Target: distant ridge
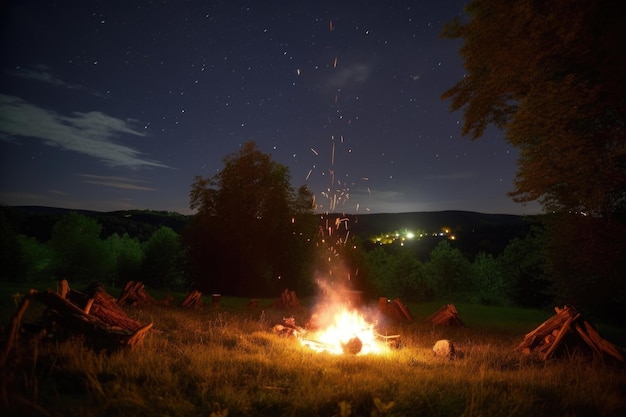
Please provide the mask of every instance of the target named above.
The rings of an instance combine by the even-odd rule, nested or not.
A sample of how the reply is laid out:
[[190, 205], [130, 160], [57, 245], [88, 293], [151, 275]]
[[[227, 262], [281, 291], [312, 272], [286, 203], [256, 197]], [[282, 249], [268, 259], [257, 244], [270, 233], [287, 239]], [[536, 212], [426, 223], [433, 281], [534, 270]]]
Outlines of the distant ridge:
[[[536, 217], [506, 214], [489, 214], [467, 211], [450, 211], [397, 213], [381, 213], [354, 215], [346, 215], [350, 222], [349, 227], [352, 232], [356, 234], [374, 235], [403, 229], [414, 230], [420, 229], [429, 232], [439, 231], [444, 226], [456, 232], [462, 231], [469, 232], [479, 229], [503, 227], [523, 227], [528, 225], [528, 220]], [[340, 215], [336, 214], [332, 218]]]
[[[317, 215], [328, 220], [328, 226], [334, 227], [336, 218], [347, 219], [346, 225], [352, 236], [358, 236], [365, 240], [371, 237], [387, 233], [409, 231], [415, 232], [423, 231], [429, 234], [439, 233], [444, 227], [458, 238], [454, 244], [468, 253], [474, 253], [477, 247], [486, 248], [489, 252], [498, 253], [512, 238], [525, 236], [533, 223], [538, 222], [540, 215], [489, 214], [467, 211], [450, 211], [394, 213], [374, 213], [345, 215], [337, 213]], [[162, 226], [168, 227], [181, 234], [192, 215], [184, 215], [173, 212], [149, 210], [125, 210], [106, 212], [39, 206], [4, 206], [17, 212], [15, 220], [21, 233], [35, 237], [44, 242], [50, 237], [53, 226], [63, 216], [73, 212], [97, 219], [103, 226], [102, 237], [116, 233], [120, 234], [127, 233], [142, 240], [148, 239], [153, 231]]]
[[[528, 219], [538, 217], [537, 215], [490, 214], [470, 211], [450, 210], [442, 211], [420, 212], [386, 213], [344, 214], [337, 213], [323, 214], [318, 215], [334, 218], [343, 217], [350, 219], [350, 226], [353, 231], [364, 228], [381, 232], [393, 230], [399, 227], [414, 229], [420, 228], [447, 227], [454, 229], [465, 229], [480, 226], [492, 226], [521, 224], [526, 223]], [[141, 215], [148, 216], [152, 215], [160, 217], [170, 215], [188, 219], [193, 215], [184, 215], [180, 213], [145, 209], [136, 209], [109, 211], [107, 212], [90, 210], [43, 206], [6, 206], [25, 213], [45, 215], [64, 215], [71, 212], [92, 216], [112, 215], [117, 216]]]
[[93, 211], [94, 210], [73, 209], [56, 207], [44, 206], [8, 206], [8, 207], [27, 213], [37, 214], [52, 215], [62, 215], [66, 214], [70, 212], [76, 212], [82, 214], [101, 214], [105, 212]]
[[14, 214], [14, 221], [20, 233], [35, 237], [41, 241], [47, 241], [50, 237], [54, 224], [64, 216], [70, 213], [77, 213], [97, 220], [102, 226], [102, 236], [106, 237], [116, 233], [120, 235], [127, 233], [132, 237], [136, 237], [143, 241], [150, 237], [155, 230], [162, 226], [168, 227], [181, 234], [186, 224], [191, 217], [173, 212], [149, 210], [139, 210], [135, 209], [105, 212], [44, 206], [6, 206], [9, 215]]

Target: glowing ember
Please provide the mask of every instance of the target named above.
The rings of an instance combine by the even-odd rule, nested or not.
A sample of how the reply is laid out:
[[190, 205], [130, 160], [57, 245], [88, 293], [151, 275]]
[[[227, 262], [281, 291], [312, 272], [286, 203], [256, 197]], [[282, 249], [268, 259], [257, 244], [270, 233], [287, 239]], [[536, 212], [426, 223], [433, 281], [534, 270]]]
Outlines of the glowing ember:
[[307, 339], [301, 339], [301, 343], [319, 352], [326, 351], [330, 353], [337, 354], [347, 353], [354, 354], [385, 353], [388, 349], [387, 345], [377, 339], [373, 324], [368, 323], [360, 313], [354, 310], [350, 311], [344, 308], [332, 317], [332, 322], [329, 326], [322, 330], [307, 334]]

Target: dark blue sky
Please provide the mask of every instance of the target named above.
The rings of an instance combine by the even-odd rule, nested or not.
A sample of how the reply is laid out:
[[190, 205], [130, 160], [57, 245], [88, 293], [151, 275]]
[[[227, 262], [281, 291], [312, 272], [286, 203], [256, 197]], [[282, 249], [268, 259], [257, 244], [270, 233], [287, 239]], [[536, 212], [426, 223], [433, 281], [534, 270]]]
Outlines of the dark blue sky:
[[349, 213], [466, 210], [493, 213], [537, 213], [539, 206], [514, 204], [505, 194], [513, 188], [517, 154], [494, 129], [476, 142], [460, 136], [461, 113], [450, 114], [441, 94], [465, 74], [458, 53], [459, 43], [438, 38], [443, 24], [462, 14], [465, 1], [222, 1], [30, 1], [4, 2], [0, 27], [0, 143], [1, 161], [0, 202], [7, 205], [42, 205], [103, 211], [134, 208], [188, 212], [188, 193], [195, 174], [210, 178], [221, 169], [223, 156], [237, 151], [246, 141], [255, 141], [261, 150], [289, 168], [294, 189], [306, 183], [315, 194], [321, 212], [332, 208]]

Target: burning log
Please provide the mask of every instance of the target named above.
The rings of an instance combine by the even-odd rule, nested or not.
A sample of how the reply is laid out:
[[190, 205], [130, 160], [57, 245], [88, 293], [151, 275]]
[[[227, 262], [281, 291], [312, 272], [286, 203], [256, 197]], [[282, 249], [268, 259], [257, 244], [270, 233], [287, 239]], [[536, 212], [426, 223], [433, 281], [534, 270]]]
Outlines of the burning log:
[[181, 307], [196, 309], [202, 309], [204, 306], [204, 302], [202, 299], [202, 293], [197, 290], [193, 290], [181, 303]]
[[[319, 352], [325, 351], [334, 354], [351, 354], [358, 355], [384, 352], [391, 348], [399, 346], [399, 335], [384, 336], [376, 332], [373, 323], [369, 323], [363, 315], [356, 310], [350, 310], [343, 304], [340, 308], [328, 307], [329, 311], [325, 313], [314, 313], [306, 325], [306, 329], [296, 328], [294, 333], [303, 345]], [[283, 326], [275, 327], [274, 331], [284, 331]], [[295, 325], [295, 321], [291, 322], [285, 319], [287, 326]], [[303, 332], [306, 332], [306, 338], [302, 337]]]
[[138, 306], [140, 307], [148, 305], [153, 305], [158, 303], [155, 299], [148, 294], [145, 290], [144, 284], [142, 282], [130, 281], [125, 284], [125, 285], [120, 296], [117, 301], [117, 304], [121, 306], [127, 305]]
[[357, 354], [361, 351], [363, 347], [363, 343], [360, 338], [356, 337], [349, 339], [346, 343], [340, 342], [343, 352], [346, 353], [355, 355]]
[[388, 347], [394, 349], [399, 349], [401, 344], [401, 336], [400, 334], [392, 335], [383, 335], [376, 333], [376, 338], [381, 341]]
[[555, 307], [556, 315], [548, 319], [534, 330], [525, 335], [524, 340], [518, 345], [516, 349], [526, 354], [536, 352], [540, 354], [542, 359], [546, 360], [553, 356], [558, 348], [562, 345], [567, 343], [566, 338], [572, 343], [572, 336], [578, 336], [578, 340], [583, 342], [590, 348], [594, 355], [602, 357], [607, 355], [624, 363], [624, 358], [617, 347], [608, 341], [602, 338], [594, 328], [587, 322], [582, 320], [581, 316], [573, 306], [566, 305], [563, 308]]
[[301, 339], [302, 346], [306, 346], [314, 350], [319, 352], [326, 351], [333, 351], [335, 347], [334, 345], [315, 340], [309, 339]]
[[433, 314], [426, 319], [426, 321], [431, 323], [434, 325], [442, 325], [463, 327], [464, 325], [462, 321], [454, 304], [447, 304], [439, 309]]
[[313, 313], [310, 318], [305, 325], [305, 328], [310, 331], [315, 331], [321, 328], [320, 319], [320, 318], [318, 314], [317, 313]]
[[413, 318], [410, 312], [404, 303], [398, 298], [390, 300], [385, 297], [380, 297], [379, 300], [378, 308], [382, 313], [391, 318], [397, 321], [413, 322]]
[[291, 309], [299, 307], [299, 302], [295, 291], [291, 291], [286, 288], [280, 295], [280, 297], [274, 301], [272, 305], [274, 308]]
[[298, 337], [305, 334], [307, 331], [303, 328], [296, 325], [294, 316], [287, 318], [283, 318], [284, 325], [278, 324], [273, 327], [272, 331], [279, 336], [284, 337], [289, 337], [291, 336]]

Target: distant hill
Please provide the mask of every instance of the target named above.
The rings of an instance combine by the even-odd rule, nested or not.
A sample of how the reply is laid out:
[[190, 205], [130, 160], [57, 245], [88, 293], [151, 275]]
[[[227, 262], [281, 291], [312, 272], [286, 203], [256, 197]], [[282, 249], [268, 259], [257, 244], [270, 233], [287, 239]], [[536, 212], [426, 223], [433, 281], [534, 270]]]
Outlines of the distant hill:
[[481, 230], [488, 228], [513, 227], [525, 227], [528, 223], [528, 218], [523, 216], [502, 214], [487, 214], [465, 211], [440, 211], [434, 212], [391, 213], [381, 214], [349, 215], [350, 223], [350, 230], [354, 233], [361, 235], [374, 235], [404, 229], [414, 230], [421, 229], [427, 232], [437, 232], [446, 227], [457, 233]]
[[78, 213], [88, 217], [95, 218], [102, 226], [102, 237], [110, 236], [114, 233], [122, 234], [127, 233], [132, 237], [136, 237], [141, 241], [148, 239], [155, 230], [162, 226], [169, 227], [178, 233], [181, 233], [190, 217], [173, 212], [146, 210], [126, 210], [105, 212], [38, 206], [8, 206], [9, 213], [17, 227], [19, 233], [35, 237], [41, 241], [47, 241], [50, 237], [54, 224], [64, 216], [72, 212]]
[[[336, 218], [348, 219], [347, 224], [351, 234], [365, 240], [376, 235], [406, 230], [413, 231], [424, 231], [429, 234], [438, 233], [445, 227], [456, 237], [454, 245], [470, 256], [480, 251], [498, 254], [512, 238], [525, 236], [531, 224], [538, 221], [539, 216], [523, 216], [503, 214], [488, 214], [465, 211], [439, 211], [433, 212], [394, 213], [349, 215], [330, 214], [325, 215], [333, 225]], [[154, 231], [163, 225], [169, 227], [180, 234], [192, 216], [171, 212], [147, 210], [128, 210], [105, 212], [36, 206], [14, 206], [4, 208], [9, 209], [20, 233], [35, 237], [42, 241], [49, 240], [53, 225], [61, 218], [72, 211], [97, 219], [103, 228], [103, 237], [116, 233], [121, 234], [126, 233], [143, 241], [149, 238]], [[427, 246], [437, 243], [431, 239]]]
[[[512, 239], [526, 236], [532, 225], [540, 221], [540, 216], [525, 216], [502, 214], [488, 214], [465, 211], [440, 211], [432, 212], [390, 213], [340, 216], [348, 219], [348, 227], [351, 234], [363, 238], [367, 247], [372, 248], [372, 242], [366, 242], [368, 238], [389, 233], [408, 231], [414, 232], [425, 232], [428, 236], [416, 242], [406, 244], [413, 246], [418, 257], [425, 259], [442, 238], [454, 237], [454, 241], [450, 240], [451, 244], [470, 258], [481, 252], [489, 253], [495, 256], [499, 255]], [[449, 231], [448, 235], [443, 237], [433, 235], [442, 232], [445, 228]], [[339, 215], [329, 215], [332, 224]]]

